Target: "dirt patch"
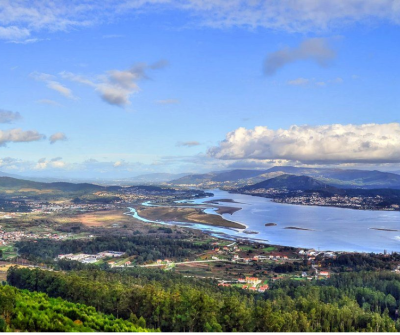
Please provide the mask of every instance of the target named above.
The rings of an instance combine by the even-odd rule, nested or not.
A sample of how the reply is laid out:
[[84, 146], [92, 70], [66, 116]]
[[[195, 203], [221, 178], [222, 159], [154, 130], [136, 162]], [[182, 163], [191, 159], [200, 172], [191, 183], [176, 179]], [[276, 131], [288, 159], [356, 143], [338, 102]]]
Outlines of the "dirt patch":
[[127, 223], [131, 223], [136, 220], [130, 216], [124, 214], [128, 210], [120, 209], [115, 209], [117, 210], [99, 211], [85, 213], [74, 215], [70, 215], [56, 219], [60, 223], [81, 223], [86, 226], [93, 227], [106, 227], [111, 226], [114, 224], [123, 225]]

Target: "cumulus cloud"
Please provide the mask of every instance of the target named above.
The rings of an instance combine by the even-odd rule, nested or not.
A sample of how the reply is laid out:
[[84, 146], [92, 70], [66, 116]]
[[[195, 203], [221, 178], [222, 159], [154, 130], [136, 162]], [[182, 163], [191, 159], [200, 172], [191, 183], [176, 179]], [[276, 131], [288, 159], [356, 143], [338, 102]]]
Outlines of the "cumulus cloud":
[[54, 168], [55, 169], [63, 169], [67, 167], [69, 165], [63, 161], [61, 157], [57, 157], [49, 160], [45, 159], [47, 158], [42, 158], [38, 160], [36, 164], [31, 167], [31, 169], [36, 170], [42, 170]]
[[18, 112], [14, 112], [0, 109], [0, 123], [11, 123], [15, 121], [19, 120], [23, 117]]
[[189, 14], [190, 21], [194, 19], [196, 24], [219, 28], [238, 26], [251, 28], [262, 27], [269, 29], [291, 32], [322, 31], [356, 22], [367, 22], [382, 21], [396, 24], [400, 24], [400, 7], [397, 0], [382, 0], [378, 1], [364, 0], [348, 0], [344, 1], [332, 0], [290, 0], [286, 1], [278, 0], [233, 0], [229, 1], [223, 0], [112, 0], [105, 1], [89, 0], [55, 0], [51, 1], [41, 0], [24, 1], [16, 0], [14, 1], [0, 1], [0, 38], [9, 40], [26, 39], [34, 33], [43, 32], [66, 31], [77, 28], [86, 27], [106, 21], [116, 17], [133, 13], [137, 14], [155, 11], [175, 9]]
[[11, 129], [9, 130], [0, 130], [0, 146], [3, 146], [10, 142], [30, 142], [37, 141], [41, 140], [45, 138], [45, 135], [41, 134], [37, 131], [33, 130], [24, 131], [20, 129]]
[[148, 70], [155, 70], [164, 68], [168, 63], [163, 60], [152, 64], [139, 63], [126, 70], [112, 70], [108, 71], [103, 75], [98, 76], [93, 79], [87, 78], [83, 76], [68, 72], [61, 72], [60, 75], [65, 79], [89, 86], [99, 93], [101, 98], [106, 102], [112, 105], [123, 107], [129, 105], [131, 96], [140, 91], [138, 84], [139, 81], [149, 79]]
[[181, 146], [190, 147], [198, 146], [201, 144], [197, 141], [187, 141], [185, 142], [179, 142], [178, 141], [177, 146]]
[[315, 62], [321, 66], [327, 66], [328, 63], [336, 57], [336, 53], [328, 44], [326, 39], [322, 38], [312, 38], [303, 41], [298, 47], [292, 48], [285, 48], [269, 54], [266, 59], [264, 65], [264, 73], [269, 76], [274, 74], [283, 67], [291, 63], [303, 60], [310, 60]]
[[400, 162], [400, 123], [382, 124], [344, 125], [338, 124], [318, 126], [292, 126], [288, 129], [282, 129], [274, 130], [261, 126], [252, 129], [240, 128], [227, 134], [226, 139], [217, 146], [209, 149], [208, 154], [214, 158], [230, 160], [235, 159], [280, 159], [312, 163], [320, 162], [325, 163], [387, 163]]
[[49, 137], [50, 144], [53, 144], [57, 142], [58, 141], [65, 141], [67, 140], [67, 136], [63, 133], [61, 132], [57, 132], [50, 136], [50, 139]]
[[57, 81], [55, 80], [55, 76], [49, 74], [37, 72], [34, 72], [29, 75], [36, 80], [45, 82], [48, 88], [53, 90], [59, 93], [65, 97], [71, 99], [75, 99], [77, 98], [73, 95], [71, 90]]

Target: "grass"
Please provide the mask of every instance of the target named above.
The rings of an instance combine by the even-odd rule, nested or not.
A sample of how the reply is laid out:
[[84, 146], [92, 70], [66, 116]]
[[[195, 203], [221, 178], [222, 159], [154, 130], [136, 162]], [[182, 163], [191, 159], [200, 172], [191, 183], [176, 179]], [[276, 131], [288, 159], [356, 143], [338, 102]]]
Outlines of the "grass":
[[1, 246], [0, 249], [1, 250], [3, 251], [3, 259], [8, 259], [13, 258], [17, 256], [17, 252], [15, 251], [13, 246]]
[[276, 250], [276, 248], [272, 246], [264, 248], [263, 247], [262, 251], [267, 252], [271, 252]]
[[246, 251], [254, 250], [255, 249], [251, 246], [240, 246], [239, 248], [241, 249], [239, 250]]

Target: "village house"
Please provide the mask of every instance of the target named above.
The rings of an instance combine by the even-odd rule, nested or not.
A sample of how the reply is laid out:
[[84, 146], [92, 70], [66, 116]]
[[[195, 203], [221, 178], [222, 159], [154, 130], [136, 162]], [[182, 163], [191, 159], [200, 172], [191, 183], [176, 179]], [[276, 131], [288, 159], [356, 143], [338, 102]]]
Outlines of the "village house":
[[258, 291], [262, 293], [269, 289], [269, 285], [265, 284], [267, 285], [263, 285], [258, 288]]
[[247, 277], [245, 278], [246, 282], [246, 283], [251, 284], [255, 286], [259, 284], [260, 282], [261, 284], [261, 280], [259, 278], [255, 277]]
[[327, 271], [321, 271], [320, 270], [319, 275], [322, 276], [329, 278], [330, 277], [330, 273]]

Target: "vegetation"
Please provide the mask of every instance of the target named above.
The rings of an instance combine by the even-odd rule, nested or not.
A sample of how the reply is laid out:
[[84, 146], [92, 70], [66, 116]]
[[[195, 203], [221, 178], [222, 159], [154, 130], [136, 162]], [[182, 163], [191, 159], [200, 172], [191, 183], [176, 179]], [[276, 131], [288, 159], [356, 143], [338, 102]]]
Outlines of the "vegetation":
[[96, 312], [95, 308], [80, 304], [71, 303], [59, 298], [49, 298], [46, 294], [22, 290], [9, 286], [0, 286], [0, 331], [58, 332], [64, 331], [73, 332], [89, 332], [94, 331], [117, 332], [146, 332], [144, 320], [132, 319], [130, 321], [115, 318], [114, 316]]
[[329, 280], [314, 282], [284, 280], [273, 283], [271, 289], [262, 294], [254, 294], [234, 288], [219, 288], [209, 281], [188, 279], [176, 275], [141, 269], [131, 269], [127, 271], [90, 271], [74, 272], [66, 274], [37, 270], [10, 268], [7, 279], [10, 284], [20, 288], [44, 292], [53, 297], [61, 297], [77, 303], [90, 304], [102, 313], [111, 313], [118, 318], [144, 318], [148, 326], [166, 331], [393, 331], [400, 330], [400, 323], [393, 320], [400, 300], [400, 285], [398, 276], [390, 272], [372, 273], [348, 273], [335, 276]]
[[[31, 241], [20, 241], [15, 244], [18, 249], [20, 254], [32, 260], [43, 259], [53, 259], [60, 254], [77, 253], [81, 252], [91, 254], [109, 250], [124, 252], [130, 256], [137, 256], [137, 262], [140, 263], [173, 257], [183, 259], [195, 254], [209, 249], [209, 246], [204, 244], [200, 245], [186, 240], [183, 240], [188, 236], [183, 234], [179, 236], [172, 237], [168, 236], [164, 237], [160, 236], [155, 237], [151, 236], [136, 235], [129, 237], [123, 237], [105, 236], [86, 241], [83, 244], [81, 240], [70, 240], [58, 241], [47, 239], [42, 239], [33, 244]], [[169, 229], [164, 232], [169, 233]]]

